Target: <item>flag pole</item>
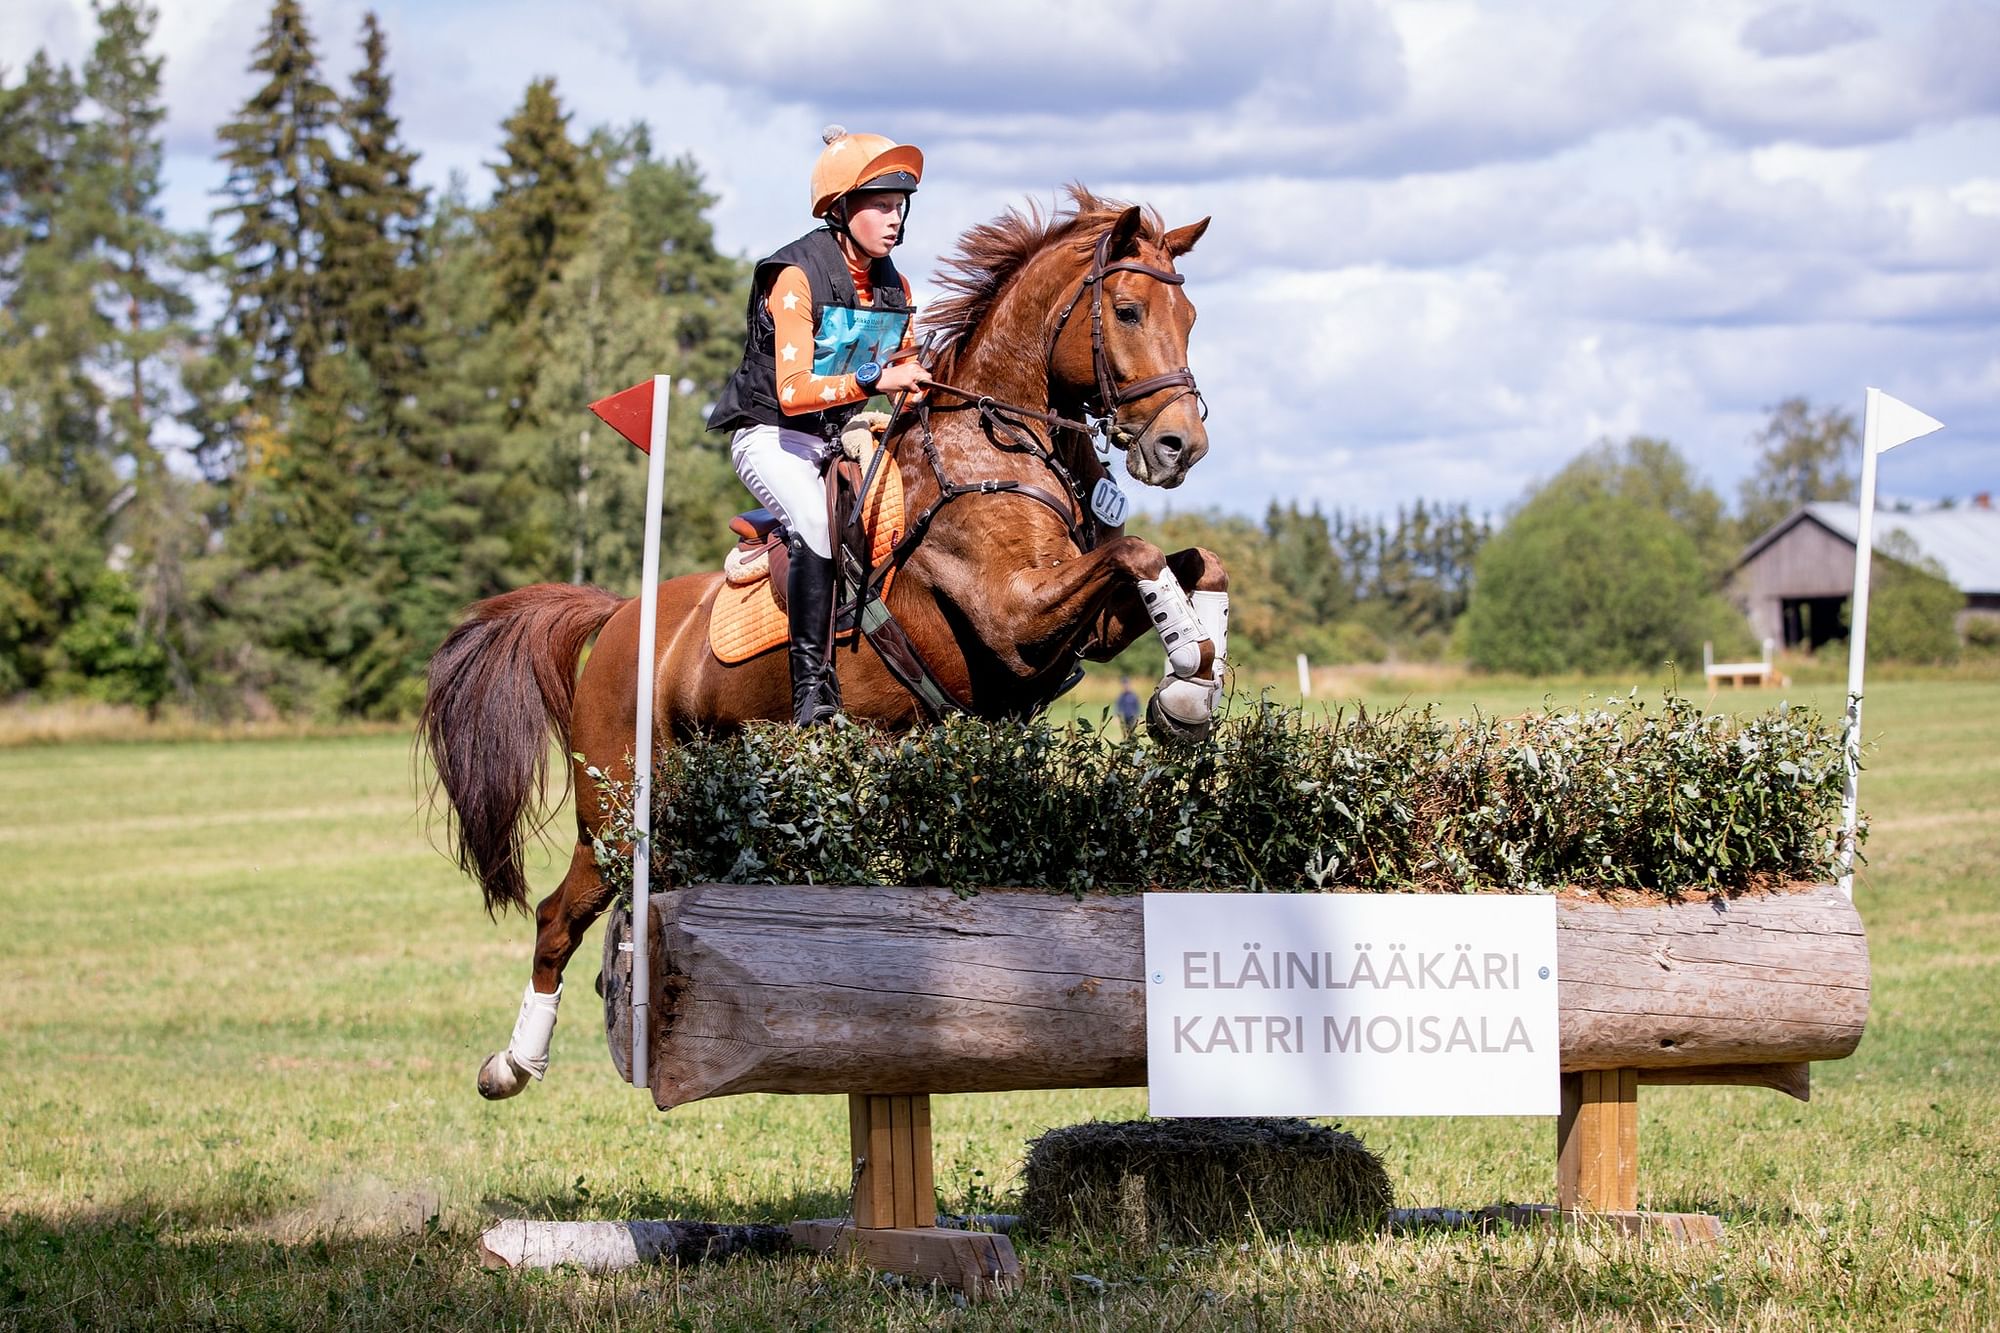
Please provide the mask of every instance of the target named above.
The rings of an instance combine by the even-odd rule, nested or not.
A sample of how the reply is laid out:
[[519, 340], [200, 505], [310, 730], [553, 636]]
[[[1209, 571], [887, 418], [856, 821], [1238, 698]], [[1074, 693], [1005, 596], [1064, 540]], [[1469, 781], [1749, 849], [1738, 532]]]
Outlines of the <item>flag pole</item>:
[[1871, 387], [1866, 390], [1856, 553], [1851, 604], [1846, 716], [1843, 736], [1845, 775], [1842, 810], [1841, 873], [1839, 888], [1851, 900], [1853, 893], [1853, 868], [1858, 817], [1858, 776], [1860, 769], [1860, 733], [1864, 678], [1868, 604], [1872, 554], [1872, 523], [1876, 487], [1879, 390]]
[[1860, 769], [1861, 726], [1872, 549], [1872, 531], [1879, 455], [1908, 441], [1941, 429], [1942, 423], [1871, 386], [1866, 391], [1854, 580], [1850, 618], [1850, 644], [1846, 718], [1844, 732], [1845, 783], [1843, 792], [1840, 889], [1851, 901], [1858, 820], [1858, 777]]
[[659, 561], [668, 411], [671, 393], [670, 376], [656, 375], [652, 378], [640, 618], [635, 691], [633, 915], [631, 1079], [635, 1087], [649, 1090], [649, 1009], [650, 979], [649, 936], [650, 847], [653, 765], [653, 719]]

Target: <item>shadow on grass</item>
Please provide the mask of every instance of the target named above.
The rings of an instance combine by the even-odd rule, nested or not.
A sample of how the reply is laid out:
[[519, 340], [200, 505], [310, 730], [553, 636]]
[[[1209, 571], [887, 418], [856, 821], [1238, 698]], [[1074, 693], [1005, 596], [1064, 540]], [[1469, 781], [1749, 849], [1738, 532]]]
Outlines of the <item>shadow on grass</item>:
[[[158, 1210], [129, 1205], [60, 1218], [20, 1212], [0, 1218], [0, 1328], [29, 1330], [100, 1330], [180, 1328], [384, 1329], [612, 1326], [663, 1304], [680, 1283], [658, 1268], [594, 1277], [577, 1272], [546, 1273], [490, 1271], [478, 1265], [476, 1234], [430, 1220], [419, 1228], [365, 1236], [329, 1231], [283, 1238], [267, 1220], [235, 1227], [169, 1225]], [[758, 1304], [808, 1302], [811, 1259], [787, 1256], [743, 1265], [719, 1281], [758, 1292]], [[720, 1327], [713, 1319], [698, 1317], [679, 1326]]]
[[[1490, 1238], [1388, 1245], [1374, 1239], [1342, 1243], [1298, 1237], [1242, 1245], [1139, 1247], [1102, 1238], [1032, 1243], [1022, 1251], [1028, 1279], [1022, 1292], [997, 1305], [963, 1309], [952, 1293], [882, 1280], [846, 1263], [788, 1256], [591, 1276], [577, 1271], [509, 1272], [481, 1269], [473, 1230], [434, 1219], [401, 1234], [277, 1236], [267, 1222], [191, 1226], [137, 1202], [86, 1214], [0, 1216], [0, 1327], [30, 1330], [195, 1328], [384, 1330], [650, 1326], [690, 1329], [871, 1327], [881, 1329], [1090, 1327], [1149, 1328], [1339, 1327], [1346, 1333], [1392, 1328], [1479, 1329], [1561, 1323], [1648, 1325], [1684, 1309], [1689, 1273], [1633, 1253], [1583, 1265], [1560, 1262], [1549, 1247], [1495, 1249]], [[825, 1195], [802, 1195], [761, 1205], [773, 1216], [836, 1210]], [[632, 1195], [651, 1216], [685, 1215], [682, 1198]], [[547, 1212], [603, 1213], [588, 1200], [549, 1198]]]

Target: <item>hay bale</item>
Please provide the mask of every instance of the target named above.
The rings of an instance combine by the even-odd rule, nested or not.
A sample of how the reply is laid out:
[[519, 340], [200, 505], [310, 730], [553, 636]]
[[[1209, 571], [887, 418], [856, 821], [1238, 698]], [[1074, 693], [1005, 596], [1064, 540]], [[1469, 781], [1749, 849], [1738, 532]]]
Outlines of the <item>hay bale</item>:
[[1329, 1233], [1354, 1232], [1379, 1226], [1392, 1206], [1392, 1189], [1383, 1164], [1350, 1133], [1295, 1118], [1232, 1118], [1094, 1122], [1048, 1131], [1030, 1144], [1024, 1174], [1023, 1224], [1042, 1232], [1110, 1234], [1132, 1243], [1199, 1241], [1303, 1229]]

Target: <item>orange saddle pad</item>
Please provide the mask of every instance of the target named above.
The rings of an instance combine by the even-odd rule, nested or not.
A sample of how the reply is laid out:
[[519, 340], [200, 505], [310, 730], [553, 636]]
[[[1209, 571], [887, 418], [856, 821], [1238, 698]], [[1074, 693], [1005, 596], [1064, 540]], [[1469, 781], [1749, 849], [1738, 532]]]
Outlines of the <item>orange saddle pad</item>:
[[[738, 586], [724, 582], [716, 596], [709, 620], [709, 646], [716, 659], [728, 664], [739, 663], [787, 644], [789, 638], [788, 615], [779, 607], [768, 577]], [[904, 526], [904, 495], [899, 469], [888, 461], [880, 468], [863, 509], [862, 526], [870, 541], [872, 565], [884, 565]], [[893, 570], [884, 579], [881, 591], [885, 595], [894, 576]], [[839, 636], [843, 642], [852, 640], [855, 630]], [[871, 459], [862, 464], [864, 476]]]

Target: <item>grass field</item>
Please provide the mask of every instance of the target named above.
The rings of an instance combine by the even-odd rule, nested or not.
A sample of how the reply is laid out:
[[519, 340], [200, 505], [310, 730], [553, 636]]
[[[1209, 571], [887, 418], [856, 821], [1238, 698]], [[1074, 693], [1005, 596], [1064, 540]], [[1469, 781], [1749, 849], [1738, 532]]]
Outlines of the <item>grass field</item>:
[[[393, 736], [73, 745], [0, 750], [0, 996], [0, 1327], [301, 1327], [1024, 1328], [1536, 1327], [1993, 1328], [2000, 1317], [2000, 682], [1956, 679], [1882, 683], [1867, 703], [1874, 755], [1862, 794], [1875, 826], [1858, 895], [1874, 954], [1870, 1032], [1855, 1058], [1816, 1069], [1810, 1105], [1758, 1090], [1648, 1089], [1642, 1099], [1641, 1206], [1722, 1213], [1730, 1230], [1715, 1251], [1580, 1232], [1329, 1240], [1275, 1237], [1248, 1245], [1138, 1252], [1116, 1245], [1023, 1244], [1027, 1288], [1009, 1303], [964, 1311], [946, 1294], [888, 1286], [846, 1266], [801, 1259], [616, 1275], [486, 1273], [473, 1262], [473, 1238], [494, 1215], [778, 1219], [839, 1213], [846, 1176], [844, 1104], [832, 1098], [740, 1097], [659, 1114], [613, 1077], [591, 993], [596, 937], [580, 953], [549, 1079], [512, 1103], [484, 1104], [472, 1090], [477, 1061], [504, 1040], [526, 972], [527, 923], [488, 925], [475, 891], [428, 844], [415, 808], [408, 741]], [[1553, 1196], [1552, 1127], [1545, 1119], [1350, 1122], [1387, 1161], [1400, 1204], [1465, 1206]], [[1024, 1141], [1047, 1126], [1140, 1112], [1138, 1091], [938, 1098], [939, 1176], [948, 1209], [1006, 1209]], [[1488, 686], [1456, 680], [1365, 688], [1372, 703], [1423, 702], [1504, 712], [1578, 697], [1581, 684]], [[1789, 692], [1829, 712], [1842, 703], [1838, 684]], [[1780, 695], [1746, 690], [1720, 705], [1764, 708]]]

